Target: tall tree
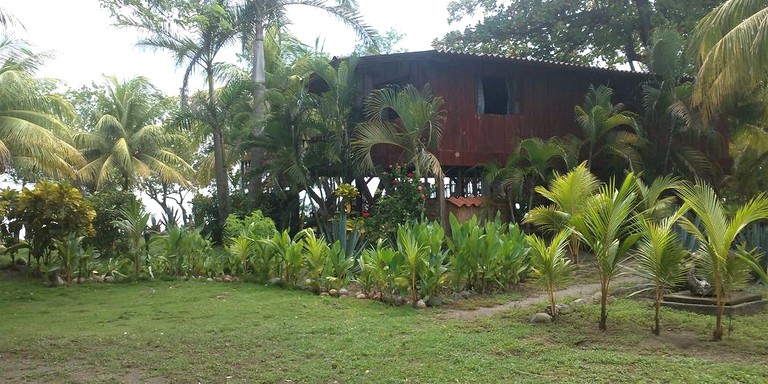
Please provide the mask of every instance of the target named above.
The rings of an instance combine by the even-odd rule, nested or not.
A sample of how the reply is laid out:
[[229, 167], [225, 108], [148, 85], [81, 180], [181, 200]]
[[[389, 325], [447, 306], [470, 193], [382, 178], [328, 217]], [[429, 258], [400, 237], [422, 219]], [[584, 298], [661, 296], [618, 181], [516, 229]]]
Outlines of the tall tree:
[[[243, 45], [251, 47], [251, 58], [253, 90], [253, 113], [255, 121], [253, 132], [254, 137], [258, 137], [263, 130], [266, 107], [264, 96], [266, 79], [264, 47], [265, 31], [273, 24], [283, 24], [288, 6], [299, 5], [322, 10], [335, 17], [353, 29], [363, 40], [370, 41], [376, 34], [371, 28], [364, 23], [361, 16], [358, 12], [357, 2], [353, 0], [344, 0], [333, 3], [323, 0], [243, 0], [239, 8], [238, 17]], [[263, 153], [257, 146], [248, 153], [252, 167], [259, 167], [262, 161]], [[259, 180], [253, 178], [249, 183], [249, 189], [256, 190], [259, 186]]]
[[605, 1], [583, 0], [561, 0], [541, 1], [525, 0], [497, 1], [475, 0], [454, 0], [449, 5], [449, 21], [458, 21], [466, 17], [481, 17], [481, 21], [463, 31], [453, 31], [435, 44], [437, 48], [486, 53], [506, 54], [588, 64], [603, 63], [609, 65], [628, 64], [635, 70], [634, 62], [645, 62], [644, 54], [650, 43], [650, 36], [654, 28], [663, 25], [671, 25], [684, 35], [691, 31], [695, 22], [723, 0], [617, 0]]
[[768, 77], [768, 0], [728, 0], [701, 19], [693, 32], [691, 43], [691, 50], [696, 59], [698, 69], [693, 100], [694, 104], [701, 106], [705, 118], [718, 115], [722, 109], [737, 100], [739, 95], [745, 95], [758, 88], [765, 86], [765, 81]]
[[171, 142], [174, 138], [164, 127], [161, 120], [168, 104], [146, 78], [140, 77], [122, 82], [111, 76], [106, 81], [105, 94], [99, 98], [99, 116], [92, 131], [77, 133], [74, 139], [76, 145], [89, 162], [78, 171], [82, 180], [93, 185], [96, 189], [100, 189], [110, 181], [116, 182], [126, 191], [135, 186], [139, 180], [152, 176], [158, 176], [163, 182], [189, 185], [186, 176], [191, 169], [187, 163], [170, 149]]
[[230, 210], [229, 183], [225, 155], [225, 142], [223, 127], [219, 126], [215, 106], [216, 101], [215, 88], [216, 77], [223, 66], [216, 59], [221, 50], [232, 42], [236, 32], [234, 16], [226, 0], [217, 0], [202, 2], [191, 2], [180, 0], [163, 1], [155, 0], [133, 0], [128, 2], [117, 0], [100, 0], [102, 5], [110, 10], [120, 26], [136, 28], [149, 36], [138, 42], [141, 46], [168, 51], [175, 57], [177, 65], [185, 67], [184, 81], [182, 88], [182, 104], [185, 104], [187, 87], [190, 76], [197, 70], [201, 70], [205, 75], [209, 105], [209, 125], [211, 129], [216, 171], [216, 193], [220, 218], [226, 218]]
[[71, 105], [60, 96], [51, 92], [56, 85], [50, 81], [34, 78], [34, 72], [47, 56], [36, 54], [29, 50], [25, 42], [4, 35], [0, 42], [0, 170], [5, 171], [11, 169], [25, 178], [32, 178], [40, 175], [52, 177], [75, 179], [74, 166], [80, 166], [84, 159], [70, 143], [70, 128], [61, 120], [74, 118], [74, 111]]

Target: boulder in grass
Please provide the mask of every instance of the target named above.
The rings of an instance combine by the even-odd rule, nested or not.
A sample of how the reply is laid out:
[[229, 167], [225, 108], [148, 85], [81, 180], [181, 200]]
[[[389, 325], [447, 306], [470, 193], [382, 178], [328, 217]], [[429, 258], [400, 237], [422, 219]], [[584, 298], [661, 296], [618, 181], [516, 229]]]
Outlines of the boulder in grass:
[[363, 300], [368, 298], [367, 295], [363, 293], [359, 293], [356, 297], [358, 299], [363, 299]]
[[543, 324], [550, 323], [552, 322], [552, 318], [549, 314], [545, 313], [535, 313], [530, 319], [530, 323], [535, 324]]
[[114, 276], [109, 275], [104, 277], [104, 282], [109, 283], [111, 283], [115, 281], [115, 280]]
[[425, 301], [423, 300], [418, 300], [416, 304], [416, 307], [419, 309], [426, 309], [427, 307], [427, 305]]
[[349, 294], [349, 290], [345, 288], [340, 288], [338, 292], [340, 296], [348, 296]]
[[274, 277], [270, 279], [269, 282], [270, 285], [279, 285], [281, 283], [281, 279], [278, 277]]
[[339, 291], [335, 289], [331, 289], [327, 292], [331, 295], [330, 296], [338, 297], [339, 293]]

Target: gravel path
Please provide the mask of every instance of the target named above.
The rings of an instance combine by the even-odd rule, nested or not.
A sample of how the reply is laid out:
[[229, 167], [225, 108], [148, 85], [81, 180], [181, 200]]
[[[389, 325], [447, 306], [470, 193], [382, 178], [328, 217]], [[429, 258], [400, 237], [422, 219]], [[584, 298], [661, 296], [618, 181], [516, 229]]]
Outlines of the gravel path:
[[[460, 319], [464, 320], [490, 316], [497, 313], [511, 309], [516, 308], [545, 303], [548, 299], [548, 293], [544, 292], [536, 296], [528, 297], [518, 301], [511, 302], [493, 307], [482, 308], [474, 310], [451, 310], [440, 316], [447, 319]], [[591, 296], [600, 290], [600, 283], [575, 285], [555, 292], [555, 299], [570, 296], [576, 296], [586, 298]], [[612, 287], [623, 284], [640, 283], [642, 280], [636, 276], [626, 275], [614, 279], [611, 283]]]

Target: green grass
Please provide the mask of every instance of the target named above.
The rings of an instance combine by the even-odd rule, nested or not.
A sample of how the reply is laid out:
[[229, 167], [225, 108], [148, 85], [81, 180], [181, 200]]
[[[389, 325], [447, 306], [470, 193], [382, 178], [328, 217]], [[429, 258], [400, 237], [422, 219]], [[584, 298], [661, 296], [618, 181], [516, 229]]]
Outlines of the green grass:
[[246, 283], [165, 282], [161, 281], [113, 284], [91, 284], [49, 289], [34, 281], [2, 278], [0, 291], [0, 382], [139, 382], [338, 383], [555, 382], [686, 382], [708, 383], [768, 381], [768, 314], [733, 319], [733, 332], [720, 343], [708, 342], [714, 318], [668, 310], [663, 312], [661, 338], [650, 335], [651, 313], [648, 303], [621, 299], [609, 307], [608, 332], [597, 331], [598, 306], [581, 306], [562, 316], [559, 324], [534, 326], [527, 323], [533, 308], [518, 309], [475, 320], [446, 320], [444, 310], [399, 308], [365, 300], [318, 297], [304, 291], [285, 290]]

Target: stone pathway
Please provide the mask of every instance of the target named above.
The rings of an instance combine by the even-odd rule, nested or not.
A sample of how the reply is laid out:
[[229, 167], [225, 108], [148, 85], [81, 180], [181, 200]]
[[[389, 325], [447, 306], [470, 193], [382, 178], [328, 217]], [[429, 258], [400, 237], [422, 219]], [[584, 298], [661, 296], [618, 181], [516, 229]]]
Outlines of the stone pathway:
[[[440, 316], [447, 319], [460, 319], [465, 320], [485, 317], [514, 308], [519, 308], [537, 304], [544, 304], [548, 299], [547, 292], [543, 292], [538, 295], [492, 307], [488, 307], [472, 310], [450, 310]], [[571, 297], [575, 296], [587, 299], [600, 290], [600, 283], [588, 284], [574, 285], [564, 289], [555, 292], [556, 299], [570, 296]], [[622, 285], [642, 282], [641, 278], [630, 275], [626, 275], [615, 278], [611, 283], [611, 287]]]

